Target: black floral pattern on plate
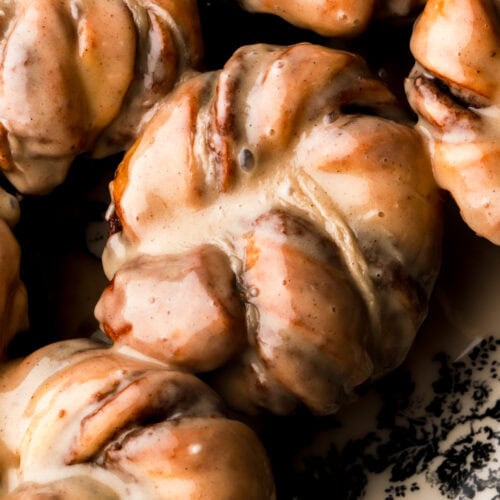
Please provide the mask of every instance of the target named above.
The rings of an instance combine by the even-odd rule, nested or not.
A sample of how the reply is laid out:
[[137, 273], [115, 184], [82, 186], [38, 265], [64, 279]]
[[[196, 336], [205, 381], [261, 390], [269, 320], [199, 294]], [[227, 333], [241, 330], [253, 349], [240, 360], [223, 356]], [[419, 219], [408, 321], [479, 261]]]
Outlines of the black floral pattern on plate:
[[290, 480], [283, 497], [298, 500], [317, 500], [328, 499], [352, 500], [364, 497], [370, 475], [385, 472], [389, 478], [384, 492], [386, 500], [411, 497], [412, 493], [421, 491], [425, 481], [445, 498], [472, 499], [481, 497], [493, 500], [500, 500], [500, 400], [493, 396], [493, 387], [499, 380], [500, 338], [489, 337], [484, 339], [459, 361], [453, 362], [447, 353], [435, 354], [433, 361], [438, 366], [438, 374], [432, 385], [432, 395], [424, 401], [416, 389], [416, 385], [408, 368], [402, 367], [381, 381], [376, 388], [382, 399], [382, 406], [377, 416], [376, 429], [360, 438], [350, 440], [340, 450], [333, 443], [325, 456], [309, 456], [303, 459], [303, 467]]

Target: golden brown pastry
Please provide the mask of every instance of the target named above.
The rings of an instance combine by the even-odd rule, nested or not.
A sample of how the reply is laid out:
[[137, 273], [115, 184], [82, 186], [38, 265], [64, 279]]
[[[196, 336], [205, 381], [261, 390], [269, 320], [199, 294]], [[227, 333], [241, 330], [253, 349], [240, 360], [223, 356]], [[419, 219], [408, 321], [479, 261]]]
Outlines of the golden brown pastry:
[[27, 313], [27, 296], [25, 288], [20, 279], [19, 271], [20, 261], [20, 248], [11, 231], [11, 227], [16, 223], [19, 217], [19, 205], [17, 199], [0, 188], [0, 359], [3, 359], [5, 348], [16, 332], [27, 328], [28, 324]]
[[312, 30], [324, 36], [352, 36], [360, 34], [367, 26], [373, 17], [402, 17], [407, 16], [418, 8], [425, 4], [426, 0], [239, 0], [240, 4], [246, 9], [252, 12], [258, 12], [278, 15], [294, 25]]
[[184, 70], [199, 63], [201, 52], [200, 30], [195, 0], [37, 0], [0, 1], [0, 122], [0, 167], [18, 190], [24, 193], [45, 193], [63, 181], [70, 163], [81, 152], [90, 152], [99, 157], [123, 150], [135, 139], [157, 103], [172, 87]]
[[6, 367], [0, 375], [0, 457], [1, 485], [7, 498], [48, 498], [93, 500], [99, 498], [144, 500], [235, 499], [262, 500], [274, 498], [274, 488], [267, 458], [255, 434], [240, 422], [227, 419], [222, 413], [218, 396], [192, 375], [169, 370], [161, 364], [141, 358], [133, 358], [113, 348], [107, 349], [95, 342], [81, 339], [61, 342], [44, 347], [22, 361]]
[[240, 48], [221, 71], [200, 75], [182, 83], [166, 101], [121, 164], [111, 188], [113, 203], [109, 218], [115, 233], [108, 240], [103, 259], [106, 273], [113, 280], [96, 307], [96, 315], [104, 330], [119, 345], [126, 345], [163, 361], [195, 371], [211, 370], [230, 361], [221, 389], [232, 405], [249, 410], [259, 405], [284, 414], [301, 402], [317, 413], [331, 413], [357, 386], [394, 368], [403, 360], [426, 313], [427, 302], [437, 271], [440, 248], [438, 194], [419, 134], [406, 125], [392, 93], [370, 75], [363, 61], [355, 55], [309, 44], [287, 47], [256, 45]]
[[[142, 256], [123, 266], [102, 298], [97, 316], [100, 320], [104, 313], [104, 327], [111, 337], [157, 359], [195, 372], [212, 370], [222, 365], [245, 344], [246, 337], [245, 332], [244, 307], [235, 286], [235, 279], [227, 256], [214, 246], [202, 246], [186, 255]], [[147, 308], [143, 308], [143, 301], [147, 301]], [[116, 312], [116, 318], [110, 318]]]
[[441, 187], [451, 192], [459, 207], [465, 221], [475, 232], [496, 244], [500, 244], [500, 169], [498, 163], [500, 146], [500, 4], [492, 0], [429, 0], [422, 16], [416, 24], [411, 42], [411, 48], [417, 62], [405, 85], [410, 103], [420, 117], [418, 127], [426, 141], [430, 151], [435, 177]]
[[9, 494], [2, 495], [2, 500], [120, 500], [119, 496], [113, 489], [101, 482], [95, 480], [87, 476], [77, 476], [62, 479], [48, 483], [27, 483], [22, 485]]

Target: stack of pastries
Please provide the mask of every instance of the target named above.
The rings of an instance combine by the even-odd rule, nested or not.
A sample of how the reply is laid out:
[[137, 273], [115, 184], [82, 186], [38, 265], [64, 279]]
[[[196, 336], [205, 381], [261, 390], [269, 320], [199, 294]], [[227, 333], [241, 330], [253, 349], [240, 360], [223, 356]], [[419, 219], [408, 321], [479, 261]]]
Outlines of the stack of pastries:
[[[498, 148], [496, 66], [500, 11], [494, 0], [399, 0], [292, 2], [240, 0], [239, 6], [254, 13], [275, 14], [322, 37], [285, 46], [267, 43], [244, 44], [219, 68], [203, 71], [202, 20], [195, 0], [13, 0], [0, 0], [0, 169], [4, 172], [0, 192], [0, 461], [0, 495], [7, 499], [274, 499], [277, 495], [270, 463], [255, 431], [241, 421], [244, 414], [294, 414], [331, 415], [370, 383], [402, 364], [424, 319], [440, 267], [443, 191], [450, 190], [471, 229], [500, 244], [500, 199], [495, 154]], [[20, 359], [7, 359], [7, 346], [16, 332], [28, 329], [26, 290], [20, 278], [20, 247], [14, 235], [24, 199], [61, 189], [76, 156], [105, 157], [125, 151], [110, 187], [109, 234], [101, 263], [110, 282], [94, 308], [101, 330], [94, 339], [72, 339], [52, 343]], [[421, 12], [410, 44], [417, 63], [406, 81], [408, 103], [418, 115], [418, 122], [358, 54], [333, 48], [339, 36], [356, 37], [381, 20], [408, 19]], [[472, 35], [456, 50], [456, 39], [466, 26]]]

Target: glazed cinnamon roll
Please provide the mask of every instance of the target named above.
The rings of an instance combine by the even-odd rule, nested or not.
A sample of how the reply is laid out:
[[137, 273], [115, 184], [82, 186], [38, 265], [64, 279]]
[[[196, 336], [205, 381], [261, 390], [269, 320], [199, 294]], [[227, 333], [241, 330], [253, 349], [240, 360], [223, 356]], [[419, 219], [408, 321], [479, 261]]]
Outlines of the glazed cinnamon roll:
[[20, 279], [19, 269], [20, 263], [20, 248], [11, 231], [11, 227], [16, 223], [19, 217], [19, 205], [17, 199], [0, 188], [0, 360], [4, 357], [7, 344], [17, 332], [27, 328], [28, 324], [27, 313], [27, 296], [25, 288]]
[[385, 18], [389, 17], [405, 17], [425, 4], [426, 0], [281, 0], [239, 0], [240, 4], [246, 9], [252, 12], [258, 12], [278, 15], [296, 26], [312, 30], [324, 36], [352, 36], [360, 34], [366, 28], [373, 17]]
[[11, 182], [23, 193], [46, 193], [62, 182], [73, 159], [80, 153], [91, 152], [97, 158], [124, 150], [136, 137], [158, 101], [169, 92], [184, 70], [198, 64], [201, 56], [200, 30], [195, 0], [111, 0], [107, 1], [89, 0], [72, 1], [42, 0], [35, 2], [28, 0], [4, 1], [0, 1], [0, 41], [2, 49], [0, 59], [0, 167]]
[[219, 399], [210, 389], [192, 375], [169, 370], [158, 363], [141, 358], [133, 358], [112, 348], [108, 349], [95, 342], [81, 339], [55, 343], [35, 352], [24, 360], [5, 367], [0, 375], [0, 452], [3, 498], [114, 499], [146, 500], [235, 499], [261, 500], [274, 498], [274, 485], [266, 455], [255, 434], [246, 425], [224, 417]]
[[96, 306], [96, 315], [106, 333], [115, 341], [162, 361], [196, 372], [223, 367], [220, 388], [232, 405], [251, 412], [260, 406], [284, 414], [303, 404], [318, 414], [332, 413], [361, 384], [394, 368], [403, 360], [424, 317], [439, 263], [440, 233], [439, 197], [420, 136], [406, 122], [394, 97], [381, 82], [371, 77], [363, 61], [355, 55], [309, 44], [288, 47], [257, 45], [240, 48], [221, 71], [200, 75], [183, 82], [167, 100], [123, 161], [111, 186], [113, 203], [109, 216], [113, 234], [107, 244], [103, 259], [107, 275], [113, 279]]
[[431, 156], [435, 176], [439, 185], [450, 192], [458, 205], [465, 221], [475, 232], [496, 244], [500, 244], [500, 169], [498, 165], [500, 150], [500, 7], [498, 2], [491, 0], [430, 0], [415, 27], [411, 42], [411, 48], [417, 62], [406, 84], [409, 101], [419, 116], [418, 127], [427, 143]]

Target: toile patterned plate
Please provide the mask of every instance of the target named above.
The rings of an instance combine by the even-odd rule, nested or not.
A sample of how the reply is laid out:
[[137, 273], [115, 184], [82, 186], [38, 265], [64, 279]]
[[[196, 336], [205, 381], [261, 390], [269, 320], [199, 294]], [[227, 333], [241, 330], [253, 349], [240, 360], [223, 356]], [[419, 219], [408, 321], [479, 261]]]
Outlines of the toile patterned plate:
[[287, 451], [279, 453], [273, 457], [283, 498], [298, 500], [340, 500], [453, 499], [500, 500], [500, 249], [469, 232], [455, 214], [448, 214], [442, 271], [436, 287], [429, 315], [405, 364], [392, 374], [380, 381], [355, 402], [334, 417], [312, 421], [298, 419], [284, 430], [274, 423], [273, 440], [281, 432], [285, 449], [287, 440], [291, 443], [290, 432], [300, 436], [301, 448], [287, 450], [295, 457], [287, 463]]

